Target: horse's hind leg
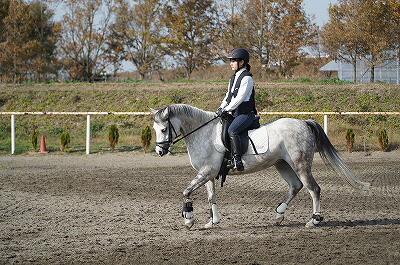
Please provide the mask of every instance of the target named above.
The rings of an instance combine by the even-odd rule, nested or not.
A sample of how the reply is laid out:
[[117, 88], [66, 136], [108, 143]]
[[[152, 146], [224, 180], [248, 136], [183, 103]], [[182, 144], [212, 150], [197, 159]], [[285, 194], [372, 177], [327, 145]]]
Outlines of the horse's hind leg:
[[213, 226], [214, 225], [219, 223], [220, 219], [216, 203], [216, 198], [215, 183], [215, 179], [212, 179], [206, 183], [206, 187], [208, 195], [208, 199], [210, 206], [210, 218], [208, 223], [206, 225], [205, 223], [205, 228], [212, 228]]
[[306, 223], [306, 227], [312, 227], [319, 224], [323, 219], [323, 218], [320, 211], [320, 188], [316, 181], [315, 180], [311, 172], [311, 164], [307, 164], [310, 166], [303, 166], [299, 165], [298, 168], [297, 173], [300, 179], [309, 192], [312, 198], [313, 204], [313, 213], [310, 221]]
[[297, 194], [302, 188], [303, 186], [302, 182], [299, 179], [297, 175], [286, 161], [282, 161], [276, 164], [275, 165], [275, 166], [277, 170], [283, 178], [288, 184], [289, 188], [287, 196], [284, 199], [276, 208], [276, 220], [275, 220], [277, 225], [281, 224], [284, 218], [284, 214], [288, 205], [291, 201]]

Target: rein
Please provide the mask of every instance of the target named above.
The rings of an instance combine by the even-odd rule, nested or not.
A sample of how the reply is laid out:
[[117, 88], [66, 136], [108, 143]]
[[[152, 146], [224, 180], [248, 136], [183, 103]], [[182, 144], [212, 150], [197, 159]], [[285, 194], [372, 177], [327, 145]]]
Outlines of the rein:
[[[190, 132], [185, 135], [180, 137], [179, 139], [174, 139], [176, 140], [172, 141], [172, 144], [174, 144], [178, 142], [195, 132], [203, 127], [207, 125], [219, 117], [220, 116], [217, 116], [215, 117], [202, 125]], [[173, 129], [173, 127], [172, 123], [170, 123], [172, 127]], [[174, 131], [175, 133], [175, 128]], [[178, 135], [177, 136], [178, 138]]]
[[[216, 119], [220, 117], [219, 115], [217, 116], [203, 124], [197, 128], [186, 134], [182, 136], [178, 135], [174, 127], [169, 118], [167, 119], [169, 126], [169, 139], [165, 141], [161, 142], [156, 142], [156, 145], [161, 148], [165, 150], [167, 150], [169, 149], [169, 145], [167, 148], [161, 145], [166, 144], [172, 145], [182, 140], [188, 136], [192, 134], [210, 123]], [[175, 140], [172, 140], [172, 130], [175, 134]]]

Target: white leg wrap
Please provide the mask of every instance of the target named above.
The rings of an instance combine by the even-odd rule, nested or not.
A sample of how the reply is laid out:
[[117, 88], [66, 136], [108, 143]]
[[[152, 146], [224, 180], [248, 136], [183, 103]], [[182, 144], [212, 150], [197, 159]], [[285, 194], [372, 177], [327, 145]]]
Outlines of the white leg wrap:
[[184, 218], [189, 220], [193, 218], [193, 212], [183, 212]]
[[193, 214], [192, 212], [183, 212], [184, 218], [184, 222], [186, 227], [189, 229], [193, 226], [194, 223]]
[[212, 208], [213, 218], [213, 224], [218, 224], [220, 221], [220, 217], [218, 211], [217, 206], [216, 204], [212, 204]]
[[284, 218], [284, 214], [288, 205], [285, 203], [281, 203], [276, 209], [276, 225], [280, 225]]
[[212, 204], [211, 209], [212, 215], [212, 219], [210, 216], [209, 222], [205, 224], [205, 226], [203, 227], [207, 228], [205, 229], [214, 228], [212, 227], [220, 222], [220, 217], [217, 209], [217, 205], [216, 204]]
[[282, 203], [276, 208], [276, 212], [279, 214], [284, 214], [284, 213], [286, 210], [288, 205], [286, 203]]

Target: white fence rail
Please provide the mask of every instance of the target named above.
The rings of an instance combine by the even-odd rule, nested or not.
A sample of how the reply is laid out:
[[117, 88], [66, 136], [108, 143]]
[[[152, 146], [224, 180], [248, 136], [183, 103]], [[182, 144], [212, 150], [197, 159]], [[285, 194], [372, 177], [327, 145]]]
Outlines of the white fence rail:
[[[0, 112], [0, 115], [11, 115], [11, 154], [15, 154], [15, 115], [74, 115], [87, 115], [86, 136], [86, 154], [90, 154], [90, 115], [138, 115], [136, 116], [145, 115], [154, 115], [149, 112]], [[323, 127], [326, 134], [328, 135], [328, 115], [392, 115], [400, 115], [400, 112], [259, 112], [258, 115], [324, 115], [324, 125]]]

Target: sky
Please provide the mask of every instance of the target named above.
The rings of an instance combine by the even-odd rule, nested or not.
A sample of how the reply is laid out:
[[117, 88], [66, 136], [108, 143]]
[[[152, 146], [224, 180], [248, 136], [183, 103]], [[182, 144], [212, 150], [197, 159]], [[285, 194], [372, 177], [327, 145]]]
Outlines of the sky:
[[336, 4], [338, 0], [303, 0], [303, 6], [306, 13], [307, 14], [311, 16], [314, 16], [316, 18], [312, 21], [315, 22], [320, 27], [324, 24], [328, 22], [329, 18], [328, 11], [329, 4]]

